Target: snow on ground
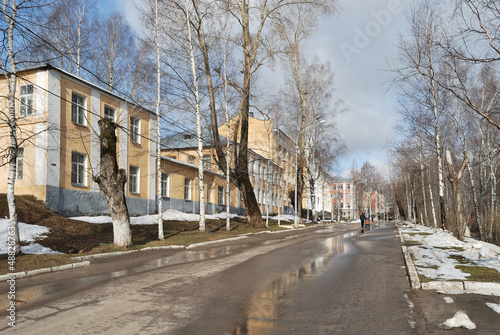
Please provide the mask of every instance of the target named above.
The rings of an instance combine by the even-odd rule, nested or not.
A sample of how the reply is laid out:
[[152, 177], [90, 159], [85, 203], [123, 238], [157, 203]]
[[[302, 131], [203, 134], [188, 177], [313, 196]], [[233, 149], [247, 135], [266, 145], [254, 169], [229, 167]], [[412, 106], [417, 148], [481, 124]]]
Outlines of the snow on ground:
[[411, 246], [408, 248], [414, 257], [414, 263], [419, 273], [433, 280], [466, 280], [469, 275], [455, 268], [456, 265], [460, 265], [459, 261], [452, 257], [464, 258], [473, 265], [493, 268], [500, 272], [500, 247], [484, 242], [477, 241], [473, 239], [467, 239], [460, 241], [451, 234], [441, 229], [427, 227], [409, 223], [405, 223], [400, 229], [403, 236], [406, 241], [413, 241], [423, 244], [416, 246]]
[[[170, 209], [163, 213], [163, 220], [182, 221], [199, 221], [199, 214], [184, 213], [176, 210]], [[130, 218], [132, 225], [148, 225], [157, 224], [158, 217], [155, 213], [155, 215], [149, 215], [134, 217]], [[70, 219], [78, 220], [96, 224], [107, 223], [112, 222], [112, 221], [110, 216], [81, 216], [79, 217], [71, 217]], [[206, 219], [226, 219], [226, 214], [224, 211], [223, 213], [205, 216]], [[238, 215], [230, 213], [229, 216], [231, 218], [240, 217]]]
[[500, 314], [500, 304], [490, 303], [486, 303], [487, 306], [497, 313]]
[[455, 328], [464, 327], [470, 330], [475, 329], [476, 329], [476, 326], [463, 311], [458, 311], [454, 316], [454, 317], [449, 319], [444, 322], [444, 325], [449, 328]]
[[[24, 223], [19, 223], [19, 228], [20, 238], [21, 242], [33, 242], [38, 237], [42, 237], [46, 235], [50, 230], [46, 227], [35, 225], [28, 224]], [[10, 220], [8, 219], [0, 219], [0, 254], [7, 254], [8, 250], [7, 242], [8, 240], [8, 228]], [[26, 254], [60, 254], [60, 252], [54, 251], [48, 248], [44, 247], [37, 243], [30, 243], [29, 245], [21, 247], [21, 251]]]

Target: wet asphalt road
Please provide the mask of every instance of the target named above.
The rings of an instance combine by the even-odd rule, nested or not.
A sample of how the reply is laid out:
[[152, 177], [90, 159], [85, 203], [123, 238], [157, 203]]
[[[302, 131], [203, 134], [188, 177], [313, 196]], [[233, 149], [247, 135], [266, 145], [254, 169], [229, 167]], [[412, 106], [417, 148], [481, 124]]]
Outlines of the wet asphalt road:
[[[189, 250], [150, 251], [95, 260], [87, 267], [17, 280], [16, 333], [23, 334], [250, 334], [258, 335], [273, 334], [415, 334], [412, 309], [407, 298], [409, 287], [401, 252], [401, 244], [394, 225], [376, 222], [370, 231], [362, 233], [357, 224], [311, 228], [275, 234], [260, 234], [240, 240], [211, 245]], [[5, 284], [0, 283], [0, 296], [7, 296]], [[6, 322], [0, 325], [0, 333], [9, 329]]]

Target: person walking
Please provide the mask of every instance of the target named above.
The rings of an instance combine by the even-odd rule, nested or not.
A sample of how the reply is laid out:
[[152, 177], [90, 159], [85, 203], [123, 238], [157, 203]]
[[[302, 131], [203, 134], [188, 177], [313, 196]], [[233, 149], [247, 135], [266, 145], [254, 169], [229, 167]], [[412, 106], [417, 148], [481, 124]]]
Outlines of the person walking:
[[363, 211], [360, 216], [361, 226], [362, 230], [364, 228], [366, 217], [364, 211]]

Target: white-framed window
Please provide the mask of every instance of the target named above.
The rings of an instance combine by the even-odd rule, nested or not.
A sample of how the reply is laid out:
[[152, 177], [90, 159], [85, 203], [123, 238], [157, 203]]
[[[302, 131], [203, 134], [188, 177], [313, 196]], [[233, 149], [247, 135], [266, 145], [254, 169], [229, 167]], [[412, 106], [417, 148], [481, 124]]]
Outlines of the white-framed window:
[[116, 121], [116, 110], [113, 108], [107, 105], [105, 105], [104, 108], [104, 118], [109, 119], [114, 122]]
[[19, 116], [22, 117], [33, 115], [34, 115], [34, 88], [33, 84], [29, 84], [25, 85], [21, 85], [20, 88], [20, 105]]
[[16, 179], [18, 180], [22, 180], [24, 176], [24, 149], [23, 147], [19, 147], [17, 152], [16, 165]]
[[169, 197], [169, 183], [170, 181], [169, 174], [165, 173], [161, 173], [161, 196], [164, 197]]
[[87, 176], [86, 172], [87, 160], [87, 156], [88, 155], [73, 151], [71, 154], [72, 169], [71, 170], [71, 183], [76, 186], [86, 187], [87, 183]]
[[193, 200], [192, 199], [192, 189], [191, 191], [192, 180], [188, 178], [185, 178], [184, 189], [184, 200], [189, 201]]
[[129, 170], [129, 192], [133, 194], [137, 194], [139, 193], [140, 185], [139, 186], [140, 178], [139, 180], [140, 174], [140, 169], [139, 167], [130, 165]]
[[222, 186], [218, 186], [218, 205], [224, 205], [224, 187]]
[[140, 144], [140, 133], [141, 129], [140, 119], [132, 116], [130, 118], [130, 139], [132, 143]]
[[72, 92], [72, 110], [71, 119], [73, 123], [83, 126], [86, 126], [86, 119], [85, 115], [86, 107], [86, 97], [75, 92]]
[[211, 156], [209, 155], [204, 155], [203, 158], [203, 169], [207, 171], [211, 171]]
[[189, 164], [193, 164], [194, 166], [195, 162], [195, 157], [191, 155], [189, 155], [188, 158], [188, 162]]

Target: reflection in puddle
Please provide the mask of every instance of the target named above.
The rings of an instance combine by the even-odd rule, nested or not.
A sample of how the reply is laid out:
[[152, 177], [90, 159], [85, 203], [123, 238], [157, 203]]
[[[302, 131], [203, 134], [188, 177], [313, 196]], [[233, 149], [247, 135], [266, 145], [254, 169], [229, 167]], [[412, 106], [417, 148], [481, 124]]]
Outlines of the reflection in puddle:
[[246, 320], [236, 325], [233, 332], [234, 335], [261, 335], [272, 334], [275, 323], [279, 318], [279, 311], [278, 307], [281, 300], [286, 297], [287, 293], [300, 286], [302, 280], [310, 276], [317, 275], [327, 267], [331, 263], [335, 256], [348, 252], [349, 245], [343, 242], [343, 239], [349, 237], [359, 234], [360, 230], [355, 232], [333, 237], [326, 239], [323, 243], [324, 253], [295, 271], [289, 273], [282, 278], [274, 282], [267, 288], [258, 292], [252, 297], [248, 308], [246, 312]]
[[[26, 302], [31, 302], [32, 300], [59, 293], [74, 290], [78, 288], [112, 279], [116, 279], [125, 276], [143, 272], [160, 268], [167, 266], [187, 263], [217, 258], [233, 254], [237, 250], [248, 246], [248, 244], [243, 244], [239, 245], [232, 245], [205, 250], [193, 251], [183, 251], [168, 257], [151, 260], [140, 266], [114, 272], [77, 279], [50, 285], [32, 287], [24, 290], [18, 290], [16, 295], [17, 299], [17, 304], [21, 305]], [[0, 308], [7, 307], [2, 301]]]

